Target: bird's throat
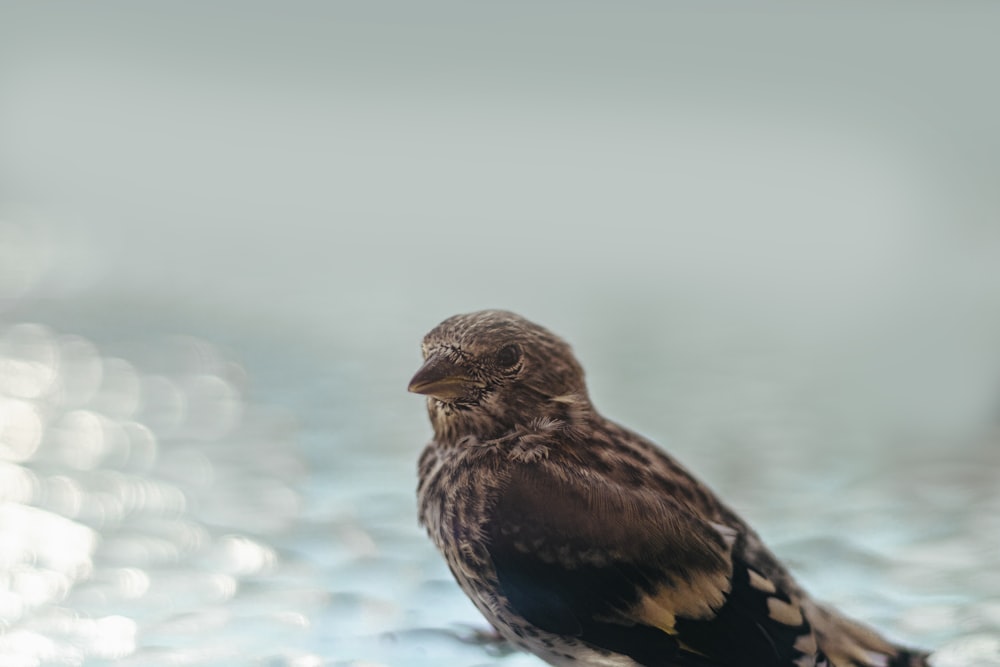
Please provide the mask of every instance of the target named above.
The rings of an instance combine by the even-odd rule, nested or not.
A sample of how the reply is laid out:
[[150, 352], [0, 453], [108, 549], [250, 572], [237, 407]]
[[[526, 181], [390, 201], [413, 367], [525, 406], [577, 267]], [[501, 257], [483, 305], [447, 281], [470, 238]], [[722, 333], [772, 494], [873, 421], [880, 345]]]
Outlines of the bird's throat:
[[458, 403], [429, 399], [428, 404], [428, 412], [435, 434], [435, 442], [445, 446], [456, 446], [461, 442], [471, 439], [482, 442], [498, 438], [510, 432], [514, 426], [498, 418], [480, 405], [471, 406]]

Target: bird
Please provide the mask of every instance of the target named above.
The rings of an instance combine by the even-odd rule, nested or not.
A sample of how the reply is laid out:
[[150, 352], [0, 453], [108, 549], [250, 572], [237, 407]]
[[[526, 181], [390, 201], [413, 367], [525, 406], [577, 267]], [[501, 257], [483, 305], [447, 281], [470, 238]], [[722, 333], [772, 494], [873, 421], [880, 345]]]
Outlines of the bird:
[[583, 371], [569, 344], [545, 328], [507, 310], [487, 310], [448, 317], [422, 338], [423, 362], [407, 389], [425, 396], [434, 436], [419, 457], [417, 499], [420, 522], [443, 556], [457, 583], [502, 638], [557, 667], [928, 667], [928, 653], [899, 645], [809, 596], [750, 526], [671, 456], [644, 437], [601, 416], [589, 398]]

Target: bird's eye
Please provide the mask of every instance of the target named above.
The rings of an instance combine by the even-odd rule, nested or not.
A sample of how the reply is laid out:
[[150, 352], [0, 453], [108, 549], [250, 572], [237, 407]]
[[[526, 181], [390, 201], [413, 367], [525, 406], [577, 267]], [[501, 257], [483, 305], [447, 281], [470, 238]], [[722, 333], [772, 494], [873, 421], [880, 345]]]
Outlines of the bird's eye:
[[520, 358], [520, 352], [517, 346], [513, 345], [507, 345], [500, 349], [496, 355], [496, 361], [499, 366], [503, 368], [509, 368], [515, 365]]

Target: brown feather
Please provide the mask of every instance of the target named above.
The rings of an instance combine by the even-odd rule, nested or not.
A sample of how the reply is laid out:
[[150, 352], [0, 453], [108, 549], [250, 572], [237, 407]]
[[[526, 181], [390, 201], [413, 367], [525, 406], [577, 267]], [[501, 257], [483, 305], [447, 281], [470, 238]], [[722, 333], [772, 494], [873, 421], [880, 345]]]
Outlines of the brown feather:
[[[708, 488], [650, 441], [600, 416], [588, 398], [583, 372], [568, 345], [549, 331], [506, 311], [484, 311], [450, 318], [426, 335], [422, 350], [434, 369], [421, 375], [416, 390], [441, 391], [427, 400], [435, 437], [420, 459], [418, 495], [421, 519], [464, 591], [505, 637], [555, 665], [751, 666], [921, 667], [925, 654], [895, 646], [872, 630], [813, 602], [752, 530]], [[440, 377], [443, 369], [454, 369], [455, 377]]]

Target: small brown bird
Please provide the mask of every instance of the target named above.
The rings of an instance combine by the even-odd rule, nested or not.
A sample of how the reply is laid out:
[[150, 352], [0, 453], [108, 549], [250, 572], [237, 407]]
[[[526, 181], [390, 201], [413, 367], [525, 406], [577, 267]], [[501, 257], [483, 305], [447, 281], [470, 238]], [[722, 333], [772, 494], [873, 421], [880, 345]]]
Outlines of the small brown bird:
[[582, 370], [565, 341], [514, 313], [491, 310], [451, 317], [429, 332], [423, 340], [424, 363], [409, 384], [410, 391], [426, 395], [435, 437], [419, 459], [419, 517], [463, 590], [503, 637], [554, 665], [624, 667], [923, 667], [928, 654], [894, 645], [875, 632], [810, 599], [754, 532], [704, 485], [650, 441], [600, 416], [589, 400]]

